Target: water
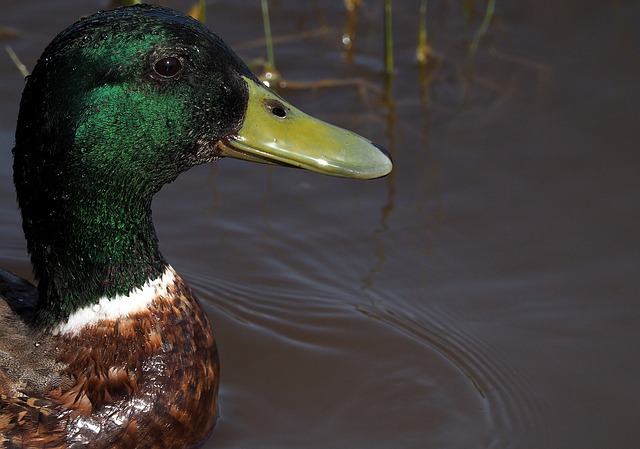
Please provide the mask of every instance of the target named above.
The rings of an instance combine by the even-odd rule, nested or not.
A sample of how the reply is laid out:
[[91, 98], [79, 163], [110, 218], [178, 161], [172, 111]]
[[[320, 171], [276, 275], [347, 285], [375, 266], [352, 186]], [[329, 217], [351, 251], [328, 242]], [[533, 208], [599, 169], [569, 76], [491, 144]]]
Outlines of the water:
[[[198, 292], [214, 325], [222, 361], [221, 418], [206, 447], [229, 448], [635, 448], [640, 447], [639, 314], [638, 166], [639, 31], [640, 7], [636, 2], [497, 2], [497, 16], [468, 68], [465, 60], [463, 15], [457, 2], [430, 2], [429, 34], [440, 63], [429, 89], [429, 105], [421, 101], [420, 77], [414, 61], [418, 2], [394, 2], [396, 119], [393, 123], [375, 91], [382, 89], [381, 2], [368, 1], [360, 12], [353, 64], [343, 63], [340, 45], [345, 19], [340, 2], [271, 2], [278, 68], [291, 80], [364, 78], [374, 90], [345, 87], [284, 91], [284, 95], [303, 110], [367, 136], [393, 150], [396, 170], [390, 178], [367, 182], [334, 179], [300, 171], [227, 160], [190, 171], [162, 190], [154, 202], [154, 216], [165, 256]], [[30, 275], [10, 175], [12, 137], [22, 81], [7, 56], [0, 65], [3, 106], [0, 110], [0, 264], [24, 276]], [[4, 38], [30, 67], [52, 36], [80, 16], [106, 6], [100, 0], [71, 5], [58, 0], [45, 3], [30, 1], [5, 4], [3, 24], [19, 32], [16, 38]], [[209, 24], [247, 60], [263, 56], [259, 1], [220, 1], [209, 4]], [[305, 29], [312, 37], [295, 39]], [[187, 3], [170, 3], [184, 10]]]

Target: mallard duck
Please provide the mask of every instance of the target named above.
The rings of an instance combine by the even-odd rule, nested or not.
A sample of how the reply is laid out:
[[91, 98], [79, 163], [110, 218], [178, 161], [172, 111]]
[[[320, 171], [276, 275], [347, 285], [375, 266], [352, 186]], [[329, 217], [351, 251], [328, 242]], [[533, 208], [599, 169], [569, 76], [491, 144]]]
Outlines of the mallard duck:
[[218, 353], [209, 321], [189, 287], [162, 256], [152, 221], [151, 202], [154, 194], [190, 167], [228, 157], [302, 168], [325, 174], [356, 178], [377, 178], [390, 172], [392, 165], [386, 150], [355, 134], [309, 117], [266, 88], [222, 40], [197, 20], [168, 9], [143, 4], [90, 15], [67, 28], [48, 45], [27, 81], [21, 101], [14, 152], [14, 179], [36, 286], [5, 271], [0, 271], [0, 447], [5, 448], [185, 448], [198, 446], [207, 438], [217, 419], [219, 375]]

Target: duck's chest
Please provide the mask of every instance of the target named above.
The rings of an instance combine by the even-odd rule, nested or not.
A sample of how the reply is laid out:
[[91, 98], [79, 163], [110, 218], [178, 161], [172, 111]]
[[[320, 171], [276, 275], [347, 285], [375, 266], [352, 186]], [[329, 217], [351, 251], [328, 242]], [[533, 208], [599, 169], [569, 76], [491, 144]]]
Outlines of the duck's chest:
[[145, 309], [117, 319], [100, 319], [81, 330], [59, 334], [55, 337], [56, 359], [66, 366], [65, 370], [70, 379], [70, 387], [54, 389], [50, 394], [67, 423], [65, 433], [69, 447], [114, 448], [185, 448], [202, 441], [213, 427], [216, 417], [219, 364], [215, 342], [207, 317], [185, 286], [164, 297], [153, 301]]

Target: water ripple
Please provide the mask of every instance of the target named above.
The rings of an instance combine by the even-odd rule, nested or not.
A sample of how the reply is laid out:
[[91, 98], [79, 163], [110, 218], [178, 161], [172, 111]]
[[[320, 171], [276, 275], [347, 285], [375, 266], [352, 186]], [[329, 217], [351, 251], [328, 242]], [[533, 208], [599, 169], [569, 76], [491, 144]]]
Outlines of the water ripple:
[[452, 364], [467, 381], [470, 386], [483, 401], [487, 408], [494, 431], [488, 448], [522, 447], [527, 430], [534, 428], [543, 428], [544, 418], [537, 402], [533, 396], [532, 387], [536, 383], [525, 374], [514, 370], [507, 361], [490, 346], [477, 337], [461, 330], [460, 318], [449, 316], [441, 310], [429, 310], [428, 321], [419, 316], [409, 317], [406, 309], [399, 313], [394, 309], [360, 305], [355, 309], [372, 319], [390, 326], [425, 345], [430, 349], [439, 353]]
[[[534, 399], [531, 386], [536, 383], [524, 373], [515, 371], [507, 360], [490, 345], [464, 329], [464, 320], [442, 309], [419, 310], [396, 299], [392, 302], [379, 296], [373, 304], [355, 296], [337, 299], [324, 292], [306, 293], [305, 299], [300, 299], [300, 286], [239, 284], [233, 281], [216, 279], [213, 283], [209, 275], [191, 269], [187, 277], [202, 297], [216, 298], [209, 306], [235, 320], [243, 326], [258, 326], [261, 334], [274, 336], [285, 345], [304, 349], [309, 352], [328, 353], [345, 360], [360, 360], [362, 345], [348, 343], [348, 339], [377, 338], [374, 331], [367, 336], [358, 335], [358, 314], [371, 323], [379, 323], [404, 336], [394, 345], [400, 348], [412, 346], [407, 337], [423, 349], [417, 351], [405, 349], [418, 358], [414, 367], [399, 368], [404, 355], [398, 353], [396, 369], [402, 369], [395, 374], [389, 373], [389, 381], [399, 375], [399, 381], [414, 385], [410, 391], [425, 397], [425, 384], [433, 399], [420, 406], [413, 404], [424, 416], [444, 416], [441, 420], [455, 430], [468, 424], [475, 427], [475, 432], [483, 435], [483, 448], [523, 448], [526, 431], [535, 428], [544, 428], [542, 414]], [[462, 447], [469, 442], [451, 430], [447, 435], [449, 447]], [[424, 371], [425, 359], [432, 368]], [[438, 359], [444, 360], [444, 368], [438, 366]], [[458, 388], [466, 384], [469, 388], [467, 392]]]

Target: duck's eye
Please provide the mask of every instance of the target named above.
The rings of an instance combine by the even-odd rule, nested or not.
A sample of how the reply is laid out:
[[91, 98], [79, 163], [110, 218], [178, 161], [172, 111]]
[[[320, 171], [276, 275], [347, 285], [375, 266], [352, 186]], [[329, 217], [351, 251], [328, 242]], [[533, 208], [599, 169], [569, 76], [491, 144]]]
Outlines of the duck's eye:
[[175, 57], [166, 57], [159, 60], [155, 63], [154, 68], [155, 72], [162, 77], [167, 78], [171, 78], [177, 75], [182, 69], [182, 65], [179, 59]]

